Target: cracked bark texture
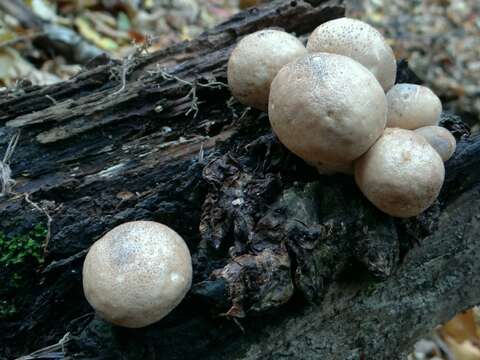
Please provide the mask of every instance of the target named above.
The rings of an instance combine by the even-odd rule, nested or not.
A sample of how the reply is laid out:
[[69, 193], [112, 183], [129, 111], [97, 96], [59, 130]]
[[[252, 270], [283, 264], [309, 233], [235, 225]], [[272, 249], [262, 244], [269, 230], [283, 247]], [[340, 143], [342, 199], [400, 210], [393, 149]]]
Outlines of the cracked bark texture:
[[[21, 129], [21, 139], [11, 162], [17, 193], [0, 199], [0, 230], [9, 239], [46, 222], [45, 214], [32, 207], [21, 194], [26, 194], [52, 216], [51, 236], [41, 266], [28, 257], [25, 263], [0, 269], [0, 301], [13, 301], [17, 311], [0, 322], [0, 354], [9, 359], [55, 343], [69, 333], [64, 349], [67, 356], [79, 358], [246, 359], [292, 358], [317, 359], [401, 358], [409, 352], [414, 341], [457, 312], [480, 302], [480, 287], [471, 284], [480, 276], [479, 256], [480, 160], [480, 137], [471, 137], [460, 119], [451, 114], [443, 114], [442, 124], [453, 132], [459, 141], [457, 154], [446, 164], [446, 182], [439, 200], [428, 211], [415, 219], [399, 220], [380, 213], [363, 198], [351, 178], [344, 176], [322, 177], [282, 147], [272, 133], [266, 115], [230, 100], [225, 73], [228, 56], [239, 37], [266, 27], [281, 27], [300, 36], [307, 34], [321, 23], [344, 15], [342, 0], [279, 1], [243, 12], [192, 42], [178, 44], [164, 51], [117, 62], [102, 57], [94, 59], [85, 70], [67, 82], [45, 87], [18, 87], [0, 98], [0, 146], [5, 147], [12, 135]], [[144, 329], [132, 330], [113, 327], [96, 318], [84, 298], [81, 286], [81, 266], [89, 246], [110, 229], [123, 222], [145, 218], [167, 224], [184, 237], [193, 255], [194, 285], [182, 304], [163, 320]], [[398, 74], [400, 82], [420, 82], [401, 61]], [[10, 282], [15, 273], [28, 280], [19, 287]], [[54, 350], [47, 348], [41, 353], [52, 358]], [[125, 87], [121, 80], [122, 71], [127, 74]]]

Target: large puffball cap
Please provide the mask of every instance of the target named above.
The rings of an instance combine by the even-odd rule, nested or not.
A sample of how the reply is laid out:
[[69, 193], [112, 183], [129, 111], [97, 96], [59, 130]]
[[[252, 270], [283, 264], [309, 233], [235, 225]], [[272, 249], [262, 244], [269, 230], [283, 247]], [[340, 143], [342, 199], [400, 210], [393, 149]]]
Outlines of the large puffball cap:
[[333, 20], [320, 25], [313, 31], [308, 40], [307, 47], [308, 51], [312, 53], [319, 52], [325, 52], [338, 54], [350, 57], [359, 62], [375, 75], [385, 91], [387, 91], [395, 84], [397, 66], [394, 52], [381, 33], [370, 25], [362, 21], [349, 18], [342, 18]]
[[237, 45], [233, 51], [229, 59], [227, 72], [228, 78], [228, 84], [233, 96], [246, 105], [265, 111], [267, 110], [271, 82], [280, 69], [286, 64], [294, 60], [307, 54], [305, 46], [294, 36], [283, 31], [270, 29], [255, 32], [244, 37]]
[[306, 56], [283, 67], [272, 82], [269, 106], [269, 118], [273, 130], [281, 142], [291, 151], [313, 166], [320, 166], [335, 169], [348, 169], [350, 163], [369, 149], [385, 129], [387, 110], [386, 98], [382, 88], [374, 76], [364, 66], [350, 58], [338, 54], [320, 53]]
[[361, 191], [377, 208], [390, 215], [397, 217], [406, 218], [418, 215], [432, 205], [437, 198], [443, 184], [445, 171], [443, 162], [438, 154], [423, 137], [409, 130], [394, 128], [387, 128], [382, 136], [368, 152], [355, 162], [355, 180]]
[[440, 100], [434, 92], [427, 87], [414, 84], [403, 83], [395, 85], [387, 94], [388, 108], [388, 117], [387, 126], [413, 130], [425, 126], [437, 125], [439, 121], [442, 110], [442, 105]]
[[133, 328], [143, 327], [158, 321], [165, 316], [179, 304], [191, 286], [192, 274], [192, 267], [190, 253], [183, 239], [172, 229], [159, 223], [148, 221], [135, 221], [122, 224], [114, 228], [93, 244], [86, 257], [83, 268], [83, 285], [85, 296], [91, 305], [102, 318], [116, 325]]
[[431, 146], [435, 149], [442, 159], [443, 161], [447, 161], [454, 153], [456, 149], [456, 140], [454, 136], [446, 129], [442, 127], [438, 126], [425, 126], [427, 127], [422, 127], [415, 130], [416, 133], [424, 137]]

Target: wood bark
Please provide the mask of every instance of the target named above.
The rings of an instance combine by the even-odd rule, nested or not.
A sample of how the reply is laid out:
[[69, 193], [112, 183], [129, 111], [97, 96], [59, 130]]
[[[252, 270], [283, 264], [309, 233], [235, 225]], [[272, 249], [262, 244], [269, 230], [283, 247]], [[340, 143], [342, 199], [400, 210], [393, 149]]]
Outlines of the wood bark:
[[[100, 56], [72, 80], [47, 87], [17, 87], [0, 97], [0, 145], [6, 146], [13, 134], [22, 131], [10, 164], [16, 184], [13, 193], [0, 199], [0, 231], [7, 240], [30, 232], [39, 224], [50, 229], [42, 264], [28, 255], [22, 263], [1, 268], [0, 304], [15, 305], [15, 311], [0, 322], [0, 352], [8, 359], [58, 342], [68, 332], [62, 343], [39, 351], [46, 357], [161, 359], [264, 359], [291, 358], [316, 359], [403, 358], [415, 341], [443, 321], [480, 301], [480, 288], [473, 283], [480, 274], [479, 256], [480, 164], [480, 137], [471, 137], [460, 119], [444, 112], [442, 124], [454, 132], [459, 142], [455, 156], [446, 165], [447, 179], [439, 201], [429, 211], [414, 219], [398, 220], [380, 213], [362, 197], [351, 178], [343, 176], [322, 177], [282, 147], [271, 132], [266, 114], [247, 108], [231, 99], [226, 83], [226, 60], [239, 37], [266, 27], [280, 27], [302, 36], [324, 22], [344, 15], [342, 0], [278, 1], [243, 12], [191, 42], [179, 44], [161, 52], [134, 56], [117, 63]], [[81, 264], [89, 246], [110, 229], [123, 222], [139, 219], [155, 220], [171, 226], [185, 238], [193, 255], [194, 285], [182, 304], [163, 320], [149, 328], [133, 330], [115, 328], [96, 318], [82, 295]], [[402, 61], [398, 82], [419, 81]], [[15, 274], [23, 279], [20, 285], [10, 281]]]

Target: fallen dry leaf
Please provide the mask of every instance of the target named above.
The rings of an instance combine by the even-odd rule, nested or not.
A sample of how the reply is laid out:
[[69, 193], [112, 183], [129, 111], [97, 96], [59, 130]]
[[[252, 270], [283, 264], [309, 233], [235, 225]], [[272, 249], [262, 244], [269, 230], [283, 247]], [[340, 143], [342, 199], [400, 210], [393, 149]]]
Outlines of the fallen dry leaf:
[[449, 347], [453, 355], [455, 360], [480, 360], [480, 349], [471, 342], [469, 341], [465, 341], [461, 343], [457, 343], [456, 341], [451, 338], [446, 338], [446, 341], [449, 345]]

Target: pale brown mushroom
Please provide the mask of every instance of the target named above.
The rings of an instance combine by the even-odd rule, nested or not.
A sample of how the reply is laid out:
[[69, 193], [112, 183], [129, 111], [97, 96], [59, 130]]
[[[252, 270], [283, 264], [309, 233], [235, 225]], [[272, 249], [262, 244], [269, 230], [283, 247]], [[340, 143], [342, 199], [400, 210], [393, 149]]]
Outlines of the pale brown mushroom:
[[135, 221], [123, 224], [114, 228], [93, 244], [86, 257], [83, 268], [83, 286], [85, 295], [88, 301], [100, 316], [107, 321], [120, 326], [134, 328], [143, 327], [158, 321], [165, 316], [179, 304], [191, 286], [192, 274], [192, 267], [190, 253], [183, 239], [174, 231], [168, 227], [159, 223], [148, 221]]
[[387, 111], [386, 98], [382, 88], [374, 76], [364, 66], [350, 58], [338, 54], [320, 53], [306, 56], [283, 67], [272, 83], [269, 106], [269, 116], [272, 128], [280, 140], [287, 148], [310, 164], [326, 166], [332, 169], [348, 169], [352, 161], [362, 155], [378, 138], [385, 128]]
[[322, 24], [313, 31], [308, 40], [307, 47], [308, 51], [312, 53], [319, 52], [325, 52], [338, 54], [350, 57], [359, 62], [374, 74], [386, 92], [395, 84], [397, 66], [394, 52], [380, 32], [368, 24], [362, 21], [348, 18], [339, 18]]
[[437, 125], [440, 119], [440, 115], [442, 111], [442, 105], [440, 99], [428, 88], [423, 86], [412, 84], [403, 83], [395, 85], [387, 94], [388, 108], [388, 116], [387, 127], [395, 127], [413, 130], [425, 126]]
[[387, 128], [382, 136], [370, 149], [367, 153], [355, 162], [355, 180], [361, 191], [377, 208], [390, 215], [403, 218], [416, 216], [431, 206], [438, 196], [443, 184], [445, 171], [443, 162], [439, 155], [426, 140], [423, 136], [417, 134], [413, 131], [396, 128]]
[[228, 63], [228, 84], [233, 96], [246, 105], [265, 111], [267, 110], [271, 82], [280, 69], [286, 64], [294, 60], [307, 54], [305, 46], [294, 36], [285, 32], [277, 30], [270, 29], [268, 30], [261, 30], [246, 36], [237, 44], [230, 57]]
[[456, 147], [456, 140], [454, 136], [446, 129], [442, 127], [438, 126], [425, 126], [427, 127], [422, 127], [415, 130], [416, 133], [422, 135], [437, 152], [441, 157], [444, 162], [451, 158], [455, 151]]

